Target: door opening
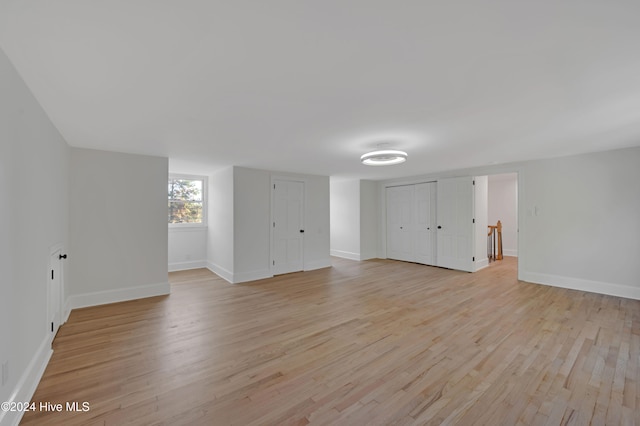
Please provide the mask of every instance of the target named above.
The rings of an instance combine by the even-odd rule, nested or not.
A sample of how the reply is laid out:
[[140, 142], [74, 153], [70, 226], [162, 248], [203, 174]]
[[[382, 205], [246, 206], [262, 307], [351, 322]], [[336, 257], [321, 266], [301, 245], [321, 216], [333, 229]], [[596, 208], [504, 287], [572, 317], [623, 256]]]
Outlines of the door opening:
[[502, 241], [502, 248], [503, 260], [492, 262], [488, 265], [499, 265], [502, 263], [513, 263], [517, 274], [519, 235], [518, 212], [518, 182], [519, 178], [518, 173], [507, 173], [503, 174], [488, 175], [488, 225], [497, 226], [497, 222], [501, 221]]

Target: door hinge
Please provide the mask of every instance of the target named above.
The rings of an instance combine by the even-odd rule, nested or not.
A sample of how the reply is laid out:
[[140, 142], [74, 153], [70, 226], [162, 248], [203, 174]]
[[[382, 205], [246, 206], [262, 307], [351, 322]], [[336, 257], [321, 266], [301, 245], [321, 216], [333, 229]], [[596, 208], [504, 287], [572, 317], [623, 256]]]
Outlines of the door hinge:
[[275, 260], [273, 260], [272, 263], [273, 266], [275, 266]]
[[276, 187], [275, 183], [273, 186], [273, 189], [277, 188]]
[[472, 184], [475, 185], [475, 180], [474, 181], [473, 179]]
[[473, 218], [472, 221], [472, 223], [475, 223], [475, 218]]
[[54, 277], [54, 270], [51, 270], [51, 278], [53, 281]]
[[51, 322], [51, 332], [55, 331], [54, 330], [54, 324], [55, 323]]
[[475, 261], [475, 257], [472, 257], [472, 261]]

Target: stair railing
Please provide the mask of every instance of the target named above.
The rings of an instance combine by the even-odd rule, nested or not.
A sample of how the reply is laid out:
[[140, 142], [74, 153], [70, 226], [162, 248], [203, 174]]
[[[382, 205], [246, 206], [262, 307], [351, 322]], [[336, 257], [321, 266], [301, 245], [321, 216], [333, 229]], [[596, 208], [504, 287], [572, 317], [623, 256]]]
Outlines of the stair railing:
[[503, 259], [502, 234], [502, 226], [501, 221], [497, 221], [497, 225], [488, 225], [488, 237], [487, 244], [488, 256], [489, 262]]

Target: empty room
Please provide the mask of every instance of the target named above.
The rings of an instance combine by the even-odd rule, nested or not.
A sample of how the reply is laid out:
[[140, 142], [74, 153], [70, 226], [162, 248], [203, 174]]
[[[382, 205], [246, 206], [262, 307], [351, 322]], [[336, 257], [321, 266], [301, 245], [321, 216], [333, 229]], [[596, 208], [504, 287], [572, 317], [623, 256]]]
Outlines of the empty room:
[[0, 425], [587, 425], [640, 425], [640, 63], [640, 3], [627, 1], [351, 2], [112, 1], [96, 2], [0, 0]]

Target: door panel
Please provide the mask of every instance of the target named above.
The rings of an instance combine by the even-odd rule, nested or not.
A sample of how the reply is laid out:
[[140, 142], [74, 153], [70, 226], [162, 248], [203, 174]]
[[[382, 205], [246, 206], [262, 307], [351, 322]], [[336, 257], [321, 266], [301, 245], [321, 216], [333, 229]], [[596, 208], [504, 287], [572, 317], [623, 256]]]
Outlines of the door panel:
[[274, 275], [281, 274], [303, 270], [303, 253], [304, 229], [303, 215], [304, 211], [304, 183], [296, 181], [276, 180], [274, 184], [273, 193], [274, 216], [273, 221], [273, 271]]
[[473, 272], [473, 246], [474, 242], [473, 227], [473, 177], [467, 177], [437, 180], [437, 266]]
[[414, 188], [412, 185], [387, 188], [387, 258], [406, 261], [414, 261], [414, 247], [412, 231], [413, 223], [413, 208]]
[[436, 249], [435, 242], [436, 185], [434, 182], [415, 185], [415, 229], [414, 233], [415, 245], [415, 262], [431, 265], [435, 265], [435, 253]]

